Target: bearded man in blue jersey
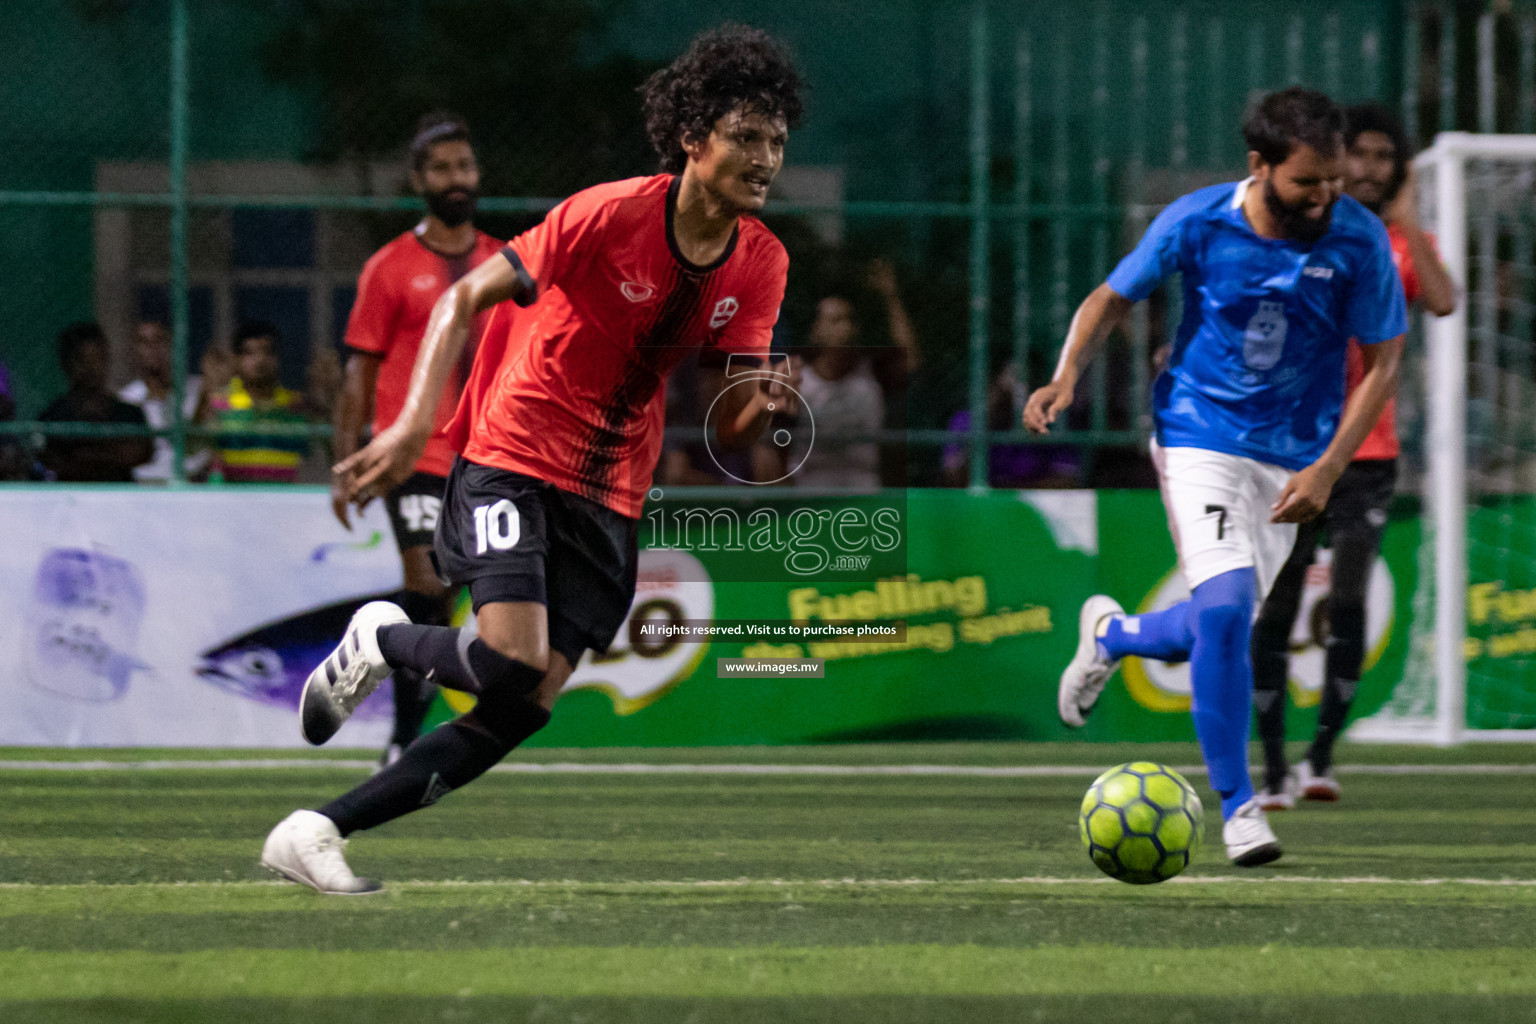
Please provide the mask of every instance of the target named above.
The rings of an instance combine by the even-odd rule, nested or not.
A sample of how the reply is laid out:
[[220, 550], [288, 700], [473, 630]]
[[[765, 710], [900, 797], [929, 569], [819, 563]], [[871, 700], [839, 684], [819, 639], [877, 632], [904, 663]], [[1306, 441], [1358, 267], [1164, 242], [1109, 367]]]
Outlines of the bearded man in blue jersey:
[[[1193, 720], [1213, 789], [1220, 795], [1227, 855], [1238, 866], [1254, 866], [1278, 859], [1282, 850], [1252, 790], [1247, 753], [1252, 697], [1251, 631], [1254, 614], [1291, 550], [1297, 525], [1321, 513], [1333, 486], [1393, 395], [1407, 322], [1404, 295], [1384, 226], [1366, 207], [1342, 193], [1344, 120], [1340, 109], [1321, 93], [1295, 87], [1261, 98], [1244, 123], [1250, 175], [1246, 180], [1202, 189], [1176, 200], [1158, 216], [1136, 248], [1081, 305], [1072, 322], [1053, 381], [1030, 396], [1022, 417], [1026, 428], [1042, 434], [1071, 403], [1084, 369], [1131, 307], [1176, 272], [1182, 276], [1184, 314], [1166, 370], [1153, 387], [1155, 437], [1152, 446], [1170, 527], [1192, 598], [1160, 612], [1129, 616], [1110, 596], [1093, 596], [1082, 607], [1078, 650], [1061, 677], [1057, 709], [1067, 726], [1081, 727], [1122, 656], [1191, 662]], [[1346, 406], [1344, 396], [1346, 345], [1352, 337], [1362, 344], [1366, 374]]]

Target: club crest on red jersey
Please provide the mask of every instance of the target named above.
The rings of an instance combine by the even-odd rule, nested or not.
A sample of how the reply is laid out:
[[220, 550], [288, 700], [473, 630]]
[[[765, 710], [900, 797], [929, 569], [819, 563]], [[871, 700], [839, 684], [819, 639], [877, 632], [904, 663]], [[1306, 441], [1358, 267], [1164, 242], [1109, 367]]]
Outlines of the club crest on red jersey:
[[411, 281], [412, 288], [419, 290], [429, 290], [438, 286], [439, 280], [436, 274], [428, 273], [415, 276]]
[[732, 318], [740, 307], [736, 298], [731, 295], [720, 300], [715, 305], [709, 323], [711, 328], [716, 329], [724, 327]]

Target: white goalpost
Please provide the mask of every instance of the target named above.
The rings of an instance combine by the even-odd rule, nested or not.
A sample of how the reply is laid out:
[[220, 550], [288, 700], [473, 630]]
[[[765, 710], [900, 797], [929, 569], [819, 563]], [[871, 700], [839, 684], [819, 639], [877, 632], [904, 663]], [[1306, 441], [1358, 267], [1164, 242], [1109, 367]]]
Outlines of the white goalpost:
[[1445, 132], [1415, 160], [1423, 225], [1435, 238], [1460, 297], [1455, 312], [1443, 318], [1425, 317], [1423, 350], [1414, 345], [1405, 377], [1423, 377], [1423, 525], [1407, 665], [1391, 697], [1378, 712], [1353, 724], [1351, 739], [1451, 745], [1467, 741], [1536, 741], [1536, 335], [1536, 135], [1498, 135]]

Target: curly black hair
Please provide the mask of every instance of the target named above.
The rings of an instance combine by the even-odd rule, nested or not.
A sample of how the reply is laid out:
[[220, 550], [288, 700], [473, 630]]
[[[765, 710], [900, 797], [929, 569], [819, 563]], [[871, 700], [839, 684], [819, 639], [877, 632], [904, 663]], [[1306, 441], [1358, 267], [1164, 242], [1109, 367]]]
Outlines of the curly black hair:
[[1337, 153], [1345, 127], [1343, 111], [1325, 94], [1298, 86], [1293, 86], [1264, 96], [1252, 108], [1243, 124], [1243, 133], [1249, 150], [1258, 152], [1264, 162], [1273, 166], [1284, 162], [1301, 145], [1308, 145], [1323, 155]]
[[661, 160], [662, 171], [680, 174], [686, 163], [683, 141], [707, 136], [721, 117], [738, 108], [783, 119], [790, 128], [798, 126], [803, 110], [800, 79], [785, 48], [764, 31], [733, 22], [696, 36], [686, 53], [668, 67], [653, 74], [641, 88], [647, 133]]

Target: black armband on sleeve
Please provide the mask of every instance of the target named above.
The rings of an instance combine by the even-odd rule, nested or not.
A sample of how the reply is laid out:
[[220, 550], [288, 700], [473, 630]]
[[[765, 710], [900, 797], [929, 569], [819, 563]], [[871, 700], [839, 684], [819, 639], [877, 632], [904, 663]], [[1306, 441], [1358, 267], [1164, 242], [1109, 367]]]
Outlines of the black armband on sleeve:
[[531, 306], [538, 297], [538, 284], [528, 273], [521, 259], [510, 245], [506, 245], [499, 251], [506, 258], [515, 271], [518, 289], [512, 297], [514, 303], [521, 307]]

